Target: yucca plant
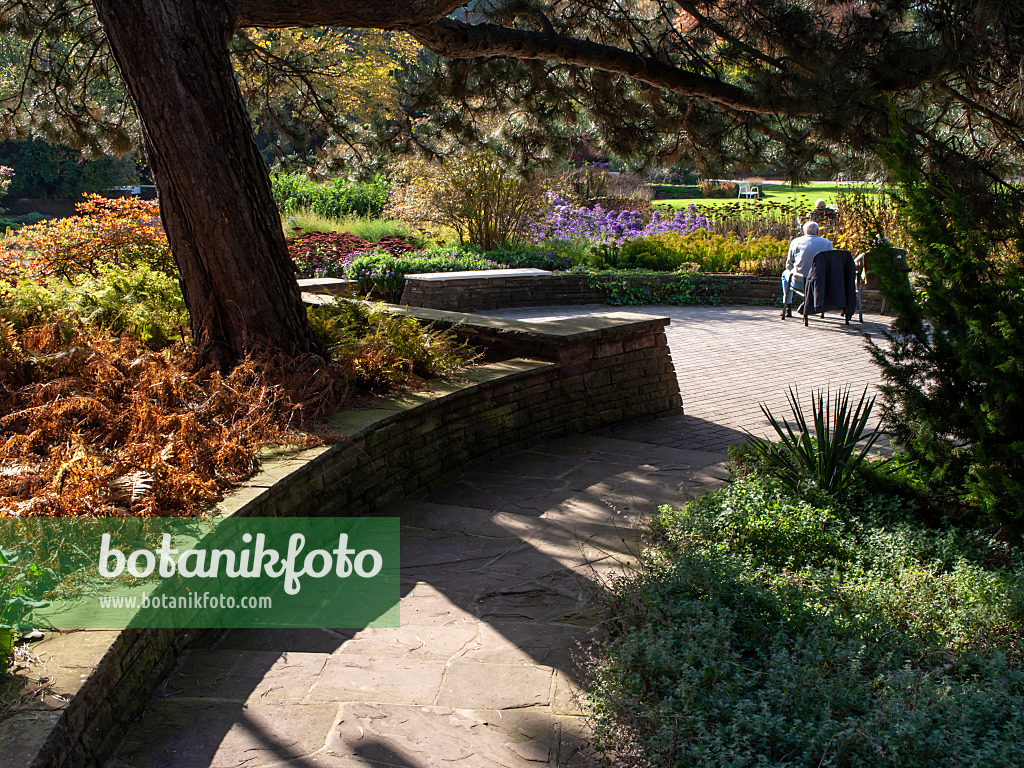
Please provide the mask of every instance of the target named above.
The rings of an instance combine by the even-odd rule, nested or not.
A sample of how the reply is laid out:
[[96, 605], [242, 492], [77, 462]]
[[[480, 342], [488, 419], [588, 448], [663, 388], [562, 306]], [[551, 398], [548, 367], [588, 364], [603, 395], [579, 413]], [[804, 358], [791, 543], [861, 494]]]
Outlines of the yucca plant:
[[837, 493], [848, 485], [856, 468], [865, 458], [880, 435], [879, 429], [867, 431], [867, 425], [875, 400], [874, 396], [868, 398], [867, 386], [856, 405], [852, 408], [849, 387], [843, 387], [833, 396], [830, 390], [818, 390], [812, 394], [812, 425], [808, 423], [796, 389], [791, 387], [788, 392], [788, 399], [794, 422], [777, 419], [763, 403], [759, 406], [780, 438], [777, 443], [751, 435], [752, 447], [783, 486], [797, 494], [812, 485], [829, 494]]

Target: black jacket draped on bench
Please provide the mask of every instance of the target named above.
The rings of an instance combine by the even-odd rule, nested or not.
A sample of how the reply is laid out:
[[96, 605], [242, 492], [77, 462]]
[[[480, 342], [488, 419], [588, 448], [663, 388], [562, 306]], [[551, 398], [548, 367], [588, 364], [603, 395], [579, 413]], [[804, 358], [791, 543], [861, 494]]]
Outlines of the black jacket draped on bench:
[[814, 256], [805, 281], [804, 317], [814, 314], [819, 314], [836, 309], [843, 309], [847, 322], [857, 310], [856, 283], [856, 268], [851, 252], [843, 250], [833, 250], [818, 253]]

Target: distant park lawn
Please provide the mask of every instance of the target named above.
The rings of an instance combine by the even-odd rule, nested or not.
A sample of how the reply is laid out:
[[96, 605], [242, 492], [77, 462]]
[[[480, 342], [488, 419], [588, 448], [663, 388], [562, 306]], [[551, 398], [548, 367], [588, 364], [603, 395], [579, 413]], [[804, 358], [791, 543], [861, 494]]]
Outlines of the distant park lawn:
[[[847, 184], [839, 185], [832, 182], [813, 182], [807, 185], [791, 186], [787, 184], [771, 183], [757, 185], [764, 196], [760, 201], [750, 200], [752, 204], [768, 202], [801, 206], [805, 204], [809, 211], [817, 199], [824, 199], [828, 205], [833, 206], [838, 193], [845, 190], [858, 190], [876, 194], [876, 188], [872, 185]], [[652, 201], [655, 206], [667, 205], [673, 208], [683, 208], [691, 204], [701, 206], [716, 206], [730, 204], [736, 202], [736, 198], [677, 198], [675, 199], [661, 199]], [[697, 193], [698, 189], [695, 185], [692, 189]]]

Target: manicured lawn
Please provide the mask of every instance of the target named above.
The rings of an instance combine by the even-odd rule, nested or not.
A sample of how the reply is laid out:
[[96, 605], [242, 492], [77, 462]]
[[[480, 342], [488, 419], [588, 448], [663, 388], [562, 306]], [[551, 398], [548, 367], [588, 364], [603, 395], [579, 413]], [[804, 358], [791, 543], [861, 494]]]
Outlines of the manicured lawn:
[[[850, 185], [838, 185], [831, 182], [813, 182], [809, 185], [793, 186], [786, 184], [770, 184], [758, 185], [765, 197], [759, 201], [748, 201], [754, 204], [772, 202], [791, 205], [806, 206], [809, 211], [817, 199], [824, 199], [830, 206], [835, 204], [836, 196], [841, 190], [862, 189], [874, 195], [876, 189], [872, 186], [861, 187]], [[736, 203], [736, 198], [680, 198], [678, 199], [665, 199], [653, 201], [654, 205], [667, 205], [678, 209], [692, 204], [700, 206], [718, 206]]]

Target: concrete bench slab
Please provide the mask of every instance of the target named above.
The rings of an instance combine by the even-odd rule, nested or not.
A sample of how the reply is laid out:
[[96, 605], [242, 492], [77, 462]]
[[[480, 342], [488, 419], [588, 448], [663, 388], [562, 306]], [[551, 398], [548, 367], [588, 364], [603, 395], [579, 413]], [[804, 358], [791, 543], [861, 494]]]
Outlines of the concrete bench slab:
[[534, 277], [544, 275], [552, 275], [551, 271], [532, 268], [519, 268], [517, 269], [502, 269], [467, 271], [442, 272], [432, 273], [410, 274], [406, 275], [406, 280], [441, 281], [453, 280], [506, 278], [525, 277]]
[[320, 278], [306, 278], [297, 280], [301, 292], [306, 293], [336, 295], [354, 296], [357, 288], [357, 281], [326, 277]]

